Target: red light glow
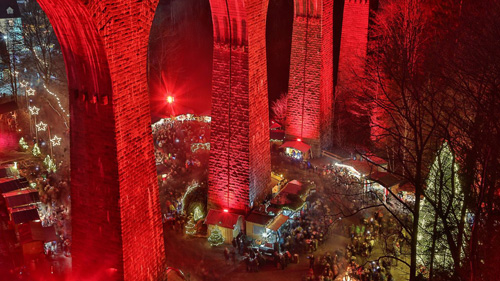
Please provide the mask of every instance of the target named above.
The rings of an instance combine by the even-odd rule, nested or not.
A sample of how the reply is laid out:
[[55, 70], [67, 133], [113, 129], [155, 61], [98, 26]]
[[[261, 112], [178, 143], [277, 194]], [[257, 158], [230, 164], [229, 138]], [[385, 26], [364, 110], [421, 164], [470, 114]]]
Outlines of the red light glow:
[[167, 102], [170, 104], [172, 104], [174, 101], [174, 97], [172, 96], [168, 96], [167, 98]]
[[299, 138], [296, 140], [299, 142], [303, 141]]
[[228, 213], [229, 212], [228, 209], [224, 209], [223, 212]]

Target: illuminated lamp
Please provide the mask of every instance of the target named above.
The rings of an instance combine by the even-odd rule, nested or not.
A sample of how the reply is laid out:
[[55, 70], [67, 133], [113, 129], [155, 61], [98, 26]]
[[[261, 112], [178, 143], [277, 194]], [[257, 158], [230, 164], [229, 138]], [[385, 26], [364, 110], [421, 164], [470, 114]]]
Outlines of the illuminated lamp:
[[230, 211], [227, 209], [223, 209], [223, 212], [228, 213]]
[[174, 101], [174, 97], [172, 96], [168, 96], [167, 98], [167, 102], [170, 104], [172, 104]]
[[299, 138], [296, 140], [299, 142], [301, 142], [301, 139]]

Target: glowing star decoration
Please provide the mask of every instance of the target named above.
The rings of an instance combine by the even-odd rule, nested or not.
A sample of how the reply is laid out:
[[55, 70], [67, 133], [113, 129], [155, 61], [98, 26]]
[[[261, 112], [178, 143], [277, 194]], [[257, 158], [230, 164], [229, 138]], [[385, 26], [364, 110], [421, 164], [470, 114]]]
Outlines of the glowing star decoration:
[[44, 122], [40, 121], [39, 124], [36, 125], [37, 131], [46, 131], [47, 127], [47, 124], [43, 123]]
[[27, 95], [30, 96], [34, 96], [35, 94], [35, 90], [31, 88], [30, 88], [26, 90]]
[[38, 115], [40, 110], [40, 108], [38, 108], [35, 106], [31, 107], [30, 105], [29, 110], [31, 115]]
[[56, 146], [60, 145], [61, 138], [56, 136], [55, 136], [50, 140], [52, 144], [52, 146]]
[[28, 86], [28, 82], [24, 80], [21, 82], [20, 81], [20, 86], [23, 87], [27, 87]]
[[40, 149], [37, 143], [35, 143], [35, 144], [32, 151], [33, 156], [39, 156], [41, 153]]

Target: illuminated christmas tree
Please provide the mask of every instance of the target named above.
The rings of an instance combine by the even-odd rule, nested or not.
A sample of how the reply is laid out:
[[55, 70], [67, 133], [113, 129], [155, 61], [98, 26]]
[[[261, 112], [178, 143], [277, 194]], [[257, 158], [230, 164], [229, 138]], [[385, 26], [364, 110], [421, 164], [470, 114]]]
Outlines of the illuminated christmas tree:
[[37, 143], [36, 142], [33, 148], [32, 153], [35, 156], [39, 156], [41, 153], [40, 149]]
[[459, 170], [452, 152], [447, 143], [444, 143], [437, 155], [435, 160], [429, 172], [429, 175], [426, 183], [427, 187], [425, 191], [426, 197], [422, 202], [420, 206], [420, 211], [418, 243], [418, 253], [419, 262], [428, 268], [433, 267], [435, 271], [448, 272], [453, 272], [453, 261], [451, 253], [445, 233], [445, 227], [450, 230], [456, 242], [458, 237], [458, 228], [461, 223], [460, 221], [464, 195], [459, 181], [458, 172]]
[[50, 172], [54, 172], [55, 174], [56, 170], [56, 166], [54, 162], [50, 157], [48, 154], [44, 160], [44, 164], [46, 165], [47, 169]]
[[208, 241], [212, 247], [217, 246], [224, 244], [224, 239], [220, 230], [218, 226], [214, 226], [209, 237], [208, 236]]
[[19, 141], [19, 144], [22, 150], [24, 150], [24, 151], [28, 149], [29, 147], [27, 143], [22, 136]]
[[204, 216], [204, 215], [200, 207], [199, 206], [195, 207], [194, 212], [193, 218], [195, 222], [196, 221], [197, 221], [203, 218]]
[[185, 233], [189, 235], [193, 235], [196, 234], [196, 225], [193, 217], [191, 215], [190, 218], [187, 223], [185, 227]]

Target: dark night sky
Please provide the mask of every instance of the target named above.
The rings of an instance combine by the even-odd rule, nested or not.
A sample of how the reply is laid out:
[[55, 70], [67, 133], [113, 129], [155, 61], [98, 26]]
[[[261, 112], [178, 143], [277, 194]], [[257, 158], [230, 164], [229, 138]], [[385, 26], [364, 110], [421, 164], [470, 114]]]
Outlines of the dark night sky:
[[[150, 89], [152, 116], [153, 121], [170, 116], [171, 110], [165, 101], [169, 91], [175, 98], [173, 109], [176, 115], [184, 113], [209, 114], [211, 107], [211, 87], [213, 39], [210, 5], [208, 0], [160, 0], [151, 32], [150, 43], [149, 85]], [[278, 97], [283, 92], [287, 92], [293, 13], [293, 0], [270, 0], [266, 33], [268, 64], [269, 92], [270, 102]]]

